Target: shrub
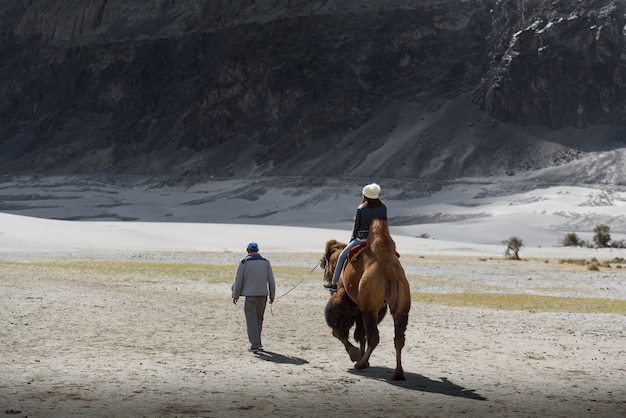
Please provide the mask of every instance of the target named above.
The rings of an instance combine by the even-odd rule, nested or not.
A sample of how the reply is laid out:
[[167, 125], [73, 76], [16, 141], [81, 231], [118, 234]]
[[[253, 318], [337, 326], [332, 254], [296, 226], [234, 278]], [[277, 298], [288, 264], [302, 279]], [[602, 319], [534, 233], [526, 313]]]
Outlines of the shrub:
[[626, 244], [625, 240], [621, 239], [623, 240], [615, 240], [611, 241], [611, 247], [614, 248], [626, 248]]
[[598, 247], [603, 248], [608, 247], [611, 239], [610, 236], [610, 227], [606, 225], [602, 224], [598, 224], [594, 229], [594, 234], [595, 234], [593, 238], [594, 242]]
[[[520, 250], [523, 246], [523, 241], [519, 237], [513, 236], [507, 240], [503, 241], [503, 244], [508, 245], [505, 252], [505, 256], [511, 258], [518, 260], [520, 259], [518, 254]], [[511, 256], [511, 252], [513, 253]]]
[[562, 245], [565, 246], [582, 246], [582, 242], [581, 241], [576, 233], [571, 232], [566, 234], [562, 241]]

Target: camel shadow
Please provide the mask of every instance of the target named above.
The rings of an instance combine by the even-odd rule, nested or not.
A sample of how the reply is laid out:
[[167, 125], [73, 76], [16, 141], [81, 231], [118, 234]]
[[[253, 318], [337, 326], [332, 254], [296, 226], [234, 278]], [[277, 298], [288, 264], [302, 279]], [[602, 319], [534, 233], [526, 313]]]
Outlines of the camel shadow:
[[394, 369], [383, 367], [371, 367], [364, 370], [349, 369], [349, 373], [385, 382], [393, 385], [399, 387], [417, 391], [442, 394], [444, 395], [484, 401], [489, 399], [479, 394], [475, 393], [475, 389], [467, 389], [452, 382], [445, 377], [441, 377], [440, 380], [433, 380], [420, 374], [404, 372], [406, 380], [402, 381], [395, 381], [390, 379]]
[[283, 354], [276, 353], [269, 351], [260, 351], [255, 355], [260, 359], [266, 361], [283, 364], [303, 365], [308, 363], [308, 361], [304, 359], [296, 357], [281, 355]]

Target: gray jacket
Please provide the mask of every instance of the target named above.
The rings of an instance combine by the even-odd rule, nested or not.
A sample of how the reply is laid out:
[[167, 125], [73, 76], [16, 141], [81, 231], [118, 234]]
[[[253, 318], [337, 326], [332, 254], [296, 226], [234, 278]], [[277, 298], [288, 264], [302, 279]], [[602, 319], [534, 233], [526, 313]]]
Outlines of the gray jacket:
[[275, 281], [272, 269], [269, 261], [257, 253], [251, 253], [239, 262], [232, 287], [232, 298], [235, 299], [241, 296], [268, 296], [269, 292], [269, 299], [273, 302], [275, 295]]

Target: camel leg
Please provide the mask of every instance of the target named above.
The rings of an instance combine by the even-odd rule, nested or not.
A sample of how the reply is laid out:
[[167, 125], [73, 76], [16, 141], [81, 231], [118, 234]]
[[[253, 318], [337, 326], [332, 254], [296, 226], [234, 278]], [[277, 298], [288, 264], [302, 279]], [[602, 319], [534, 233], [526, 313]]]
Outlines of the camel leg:
[[363, 319], [363, 323], [367, 342], [367, 347], [361, 358], [355, 365], [355, 369], [364, 369], [369, 367], [369, 359], [373, 351], [379, 342], [379, 332], [377, 326], [377, 315], [370, 312], [362, 312]]
[[359, 361], [362, 352], [349, 341], [349, 332], [355, 322], [355, 318], [359, 316], [358, 307], [351, 301], [347, 295], [340, 290], [340, 294], [338, 294], [334, 297], [331, 297], [325, 308], [325, 315], [327, 324], [331, 327], [333, 336], [340, 340], [343, 344], [352, 361]]
[[362, 315], [360, 311], [356, 319], [356, 325], [354, 335], [354, 339], [359, 343], [360, 347], [360, 354], [358, 358], [352, 361], [358, 361], [362, 356], [365, 352], [366, 346], [366, 336], [363, 319]]
[[401, 353], [403, 348], [405, 344], [405, 332], [407, 327], [408, 321], [408, 312], [402, 312], [398, 314], [395, 312], [393, 316], [394, 320], [395, 335], [394, 338], [394, 342], [396, 354], [396, 368], [392, 376], [392, 380], [405, 380], [405, 377], [403, 371], [401, 359]]
[[332, 334], [343, 343], [344, 346], [352, 361], [357, 362], [361, 357], [361, 351], [349, 341], [348, 335], [348, 331], [336, 329], [333, 329]]

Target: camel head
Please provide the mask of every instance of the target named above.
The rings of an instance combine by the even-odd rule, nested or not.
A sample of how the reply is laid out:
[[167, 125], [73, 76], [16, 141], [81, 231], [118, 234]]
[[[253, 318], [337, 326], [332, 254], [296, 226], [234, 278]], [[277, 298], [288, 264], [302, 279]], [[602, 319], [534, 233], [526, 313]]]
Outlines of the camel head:
[[324, 281], [330, 283], [332, 279], [333, 274], [340, 252], [345, 248], [347, 244], [339, 242], [333, 239], [326, 242], [325, 252], [320, 261], [320, 267], [324, 269]]

